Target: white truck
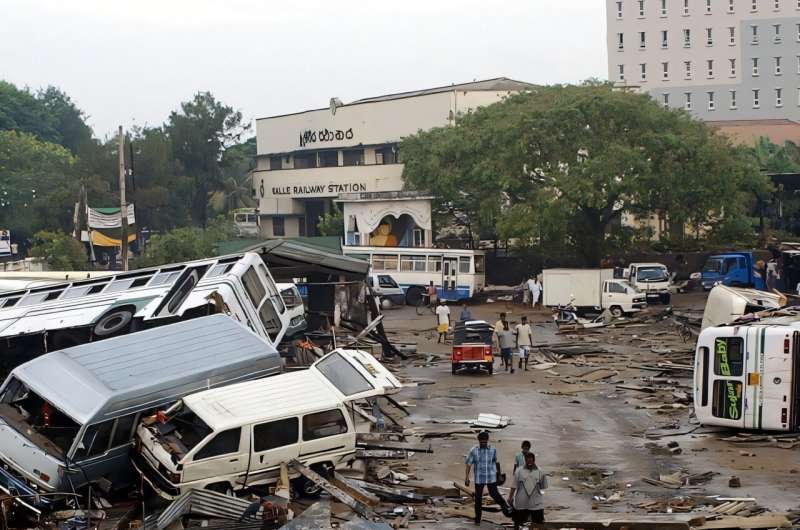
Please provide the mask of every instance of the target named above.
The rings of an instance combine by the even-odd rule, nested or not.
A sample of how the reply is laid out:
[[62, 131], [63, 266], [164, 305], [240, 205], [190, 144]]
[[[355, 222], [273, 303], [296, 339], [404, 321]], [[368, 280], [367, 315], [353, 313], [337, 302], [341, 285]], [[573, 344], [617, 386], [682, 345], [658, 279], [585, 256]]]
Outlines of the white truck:
[[646, 295], [624, 279], [613, 279], [613, 269], [561, 269], [544, 269], [543, 274], [543, 305], [550, 307], [565, 306], [571, 303], [578, 312], [600, 311], [607, 309], [616, 317], [629, 313], [634, 313], [646, 307]]
[[624, 275], [629, 281], [629, 283], [645, 293], [648, 303], [656, 303], [669, 304], [671, 296], [669, 288], [670, 284], [670, 277], [668, 269], [665, 265], [658, 263], [631, 263], [625, 271]]

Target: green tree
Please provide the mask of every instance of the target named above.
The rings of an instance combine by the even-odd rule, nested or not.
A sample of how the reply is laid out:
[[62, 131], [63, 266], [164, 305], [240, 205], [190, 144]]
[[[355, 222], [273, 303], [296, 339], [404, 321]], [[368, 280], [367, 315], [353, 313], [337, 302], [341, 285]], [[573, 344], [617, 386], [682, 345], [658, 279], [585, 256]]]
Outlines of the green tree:
[[153, 235], [148, 243], [145, 253], [136, 262], [136, 267], [146, 267], [206, 258], [215, 255], [215, 250], [218, 243], [235, 237], [235, 230], [233, 224], [221, 217], [211, 221], [205, 229], [197, 227], [181, 227], [162, 234]]
[[193, 180], [191, 204], [191, 213], [193, 221], [202, 226], [206, 226], [209, 194], [223, 188], [222, 169], [224, 165], [223, 154], [226, 148], [239, 142], [241, 137], [249, 128], [249, 124], [243, 123], [242, 113], [218, 102], [210, 92], [200, 92], [190, 101], [181, 103], [181, 109], [170, 114], [165, 130], [170, 138], [174, 157], [181, 163], [186, 175], [190, 176]]
[[331, 212], [327, 213], [320, 217], [317, 227], [321, 236], [344, 236], [344, 223], [342, 210], [335, 206], [334, 206]]
[[0, 130], [11, 130], [33, 134], [42, 140], [60, 144], [61, 139], [56, 118], [50, 114], [46, 106], [29, 91], [19, 89], [14, 85], [5, 81], [0, 81]]
[[40, 231], [33, 236], [33, 245], [29, 253], [34, 257], [41, 258], [45, 260], [50, 270], [61, 271], [85, 270], [87, 263], [87, 256], [83, 245], [73, 237], [62, 232]]
[[56, 87], [50, 86], [38, 92], [36, 98], [43, 107], [49, 121], [53, 122], [53, 127], [58, 133], [59, 143], [70, 150], [73, 154], [78, 155], [85, 149], [91, 149], [94, 143], [92, 129], [86, 124], [86, 116], [83, 111], [78, 108], [67, 94]]
[[410, 187], [432, 191], [440, 199], [439, 210], [462, 211], [483, 233], [494, 233], [501, 239], [515, 238], [521, 246], [572, 248], [587, 265], [597, 266], [609, 252], [608, 237], [625, 212], [644, 215], [662, 210], [679, 225], [686, 221], [710, 230], [725, 217], [731, 217], [742, 209], [741, 189], [760, 190], [768, 188], [763, 176], [728, 142], [683, 112], [666, 110], [649, 97], [615, 90], [609, 85], [593, 82], [578, 86], [539, 87], [461, 117], [454, 126], [422, 132], [404, 140], [400, 148], [405, 162], [404, 177]]
[[11, 229], [16, 241], [23, 241], [37, 231], [44, 229], [60, 229], [66, 231], [70, 230], [73, 205], [77, 197], [78, 182], [73, 178], [74, 158], [69, 151], [59, 145], [42, 141], [32, 134], [13, 131], [0, 131], [0, 226]]

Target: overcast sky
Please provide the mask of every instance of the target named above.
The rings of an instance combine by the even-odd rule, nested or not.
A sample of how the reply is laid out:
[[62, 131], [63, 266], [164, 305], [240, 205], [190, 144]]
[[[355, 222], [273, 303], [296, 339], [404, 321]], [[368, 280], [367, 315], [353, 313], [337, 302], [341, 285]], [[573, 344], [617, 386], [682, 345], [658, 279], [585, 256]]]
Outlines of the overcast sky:
[[97, 135], [103, 137], [119, 125], [160, 125], [172, 110], [199, 90], [208, 90], [225, 103], [241, 110], [248, 119], [327, 106], [334, 95], [346, 102], [365, 97], [501, 76], [537, 83], [573, 82], [607, 75], [603, 0], [312, 0], [299, 1], [257, 0], [4, 0], [0, 17], [0, 78], [34, 89], [52, 84], [65, 90], [88, 115]]

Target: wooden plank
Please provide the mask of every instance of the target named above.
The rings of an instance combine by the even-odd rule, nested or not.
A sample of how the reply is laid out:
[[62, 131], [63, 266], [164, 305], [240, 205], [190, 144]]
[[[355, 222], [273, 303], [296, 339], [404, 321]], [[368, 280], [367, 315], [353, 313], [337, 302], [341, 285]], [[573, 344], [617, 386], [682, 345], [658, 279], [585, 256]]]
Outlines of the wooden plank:
[[550, 529], [573, 528], [580, 528], [584, 530], [604, 530], [609, 529], [624, 530], [690, 530], [690, 526], [698, 526], [703, 523], [705, 519], [696, 515], [684, 514], [645, 515], [617, 513], [552, 513], [548, 513], [544, 524], [534, 525], [530, 528]]
[[697, 529], [756, 529], [784, 528], [790, 528], [792, 525], [786, 514], [770, 513], [772, 514], [763, 514], [751, 517], [725, 516], [711, 521], [707, 521], [702, 525]]
[[380, 503], [380, 499], [376, 496], [370, 493], [354, 484], [348, 483], [346, 478], [335, 472], [334, 471], [332, 479], [329, 479], [331, 483], [340, 488], [357, 500], [365, 504], [374, 506]]
[[356, 499], [352, 496], [326, 479], [296, 460], [292, 460], [287, 464], [310, 480], [321, 487], [335, 498], [348, 506], [361, 516], [371, 519], [374, 514], [372, 508], [368, 505]]
[[424, 453], [433, 453], [433, 450], [430, 444], [426, 446], [418, 444], [412, 444], [403, 442], [383, 441], [375, 441], [357, 440], [356, 444], [359, 447], [363, 447], [367, 449], [403, 450]]

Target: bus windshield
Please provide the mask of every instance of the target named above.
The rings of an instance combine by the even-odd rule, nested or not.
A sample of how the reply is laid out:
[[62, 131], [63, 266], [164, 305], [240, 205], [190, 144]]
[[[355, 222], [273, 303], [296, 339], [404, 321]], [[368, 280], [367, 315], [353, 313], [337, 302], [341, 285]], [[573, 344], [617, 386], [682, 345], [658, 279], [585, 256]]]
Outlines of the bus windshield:
[[12, 378], [0, 397], [0, 416], [21, 433], [23, 433], [41, 448], [62, 457], [69, 451], [80, 429], [81, 425], [56, 408], [49, 402], [30, 389], [17, 378]]

